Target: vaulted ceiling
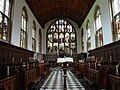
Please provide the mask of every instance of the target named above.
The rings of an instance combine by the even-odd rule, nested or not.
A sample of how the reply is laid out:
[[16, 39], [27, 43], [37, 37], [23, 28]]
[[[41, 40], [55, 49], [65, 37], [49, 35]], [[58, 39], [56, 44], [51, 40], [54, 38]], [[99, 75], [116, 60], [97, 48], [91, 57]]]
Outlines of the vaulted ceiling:
[[95, 1], [96, 0], [25, 0], [33, 13], [40, 24], [44, 29], [44, 25], [49, 21], [57, 18], [67, 18], [71, 20], [72, 20], [78, 24], [78, 26], [82, 26], [81, 25], [86, 17]]

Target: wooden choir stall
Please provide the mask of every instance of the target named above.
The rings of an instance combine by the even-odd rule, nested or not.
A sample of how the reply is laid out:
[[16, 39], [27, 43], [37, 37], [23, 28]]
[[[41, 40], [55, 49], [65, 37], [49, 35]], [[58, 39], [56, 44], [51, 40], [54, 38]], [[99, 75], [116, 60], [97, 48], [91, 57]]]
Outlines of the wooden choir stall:
[[0, 90], [32, 90], [30, 89], [35, 90], [31, 88], [33, 87], [32, 86], [36, 84], [39, 80], [41, 80], [40, 78], [46, 75], [47, 75], [47, 68], [45, 62], [41, 63], [37, 60], [34, 60], [34, 52], [18, 47], [4, 42], [0, 41]]
[[120, 90], [120, 41], [116, 41], [116, 42], [111, 43], [107, 45], [88, 51], [89, 55], [88, 55], [86, 60], [82, 60], [85, 62], [81, 62], [81, 60], [78, 62], [76, 72], [80, 74], [76, 75], [79, 77], [82, 76], [83, 80], [84, 80], [82, 84], [88, 88], [90, 88], [87, 90], [99, 90], [103, 89], [108, 90]]

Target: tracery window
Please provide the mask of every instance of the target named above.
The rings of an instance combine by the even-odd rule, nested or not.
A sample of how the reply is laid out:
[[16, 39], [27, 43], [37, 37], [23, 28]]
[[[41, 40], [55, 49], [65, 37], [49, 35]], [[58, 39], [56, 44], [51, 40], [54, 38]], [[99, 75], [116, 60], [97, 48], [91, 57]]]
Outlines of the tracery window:
[[32, 32], [32, 51], [36, 51], [36, 25], [34, 21], [33, 20]]
[[87, 50], [90, 50], [91, 48], [91, 34], [90, 27], [90, 23], [88, 19], [86, 26], [87, 38]]
[[10, 39], [10, 14], [11, 8], [10, 7], [12, 6], [10, 6], [12, 2], [10, 1], [12, 0], [0, 0], [0, 40], [7, 41], [11, 40]]
[[21, 22], [21, 26], [20, 39], [20, 46], [24, 48], [27, 48], [27, 22], [28, 18], [26, 9], [27, 8], [23, 7], [22, 12], [22, 16], [21, 20], [22, 18]]
[[64, 50], [65, 53], [71, 54], [76, 53], [76, 33], [74, 28], [69, 21], [63, 19], [59, 19], [59, 20], [54, 21], [50, 26], [47, 33], [47, 52], [49, 53], [58, 54], [60, 50]]
[[114, 24], [114, 38], [115, 40], [119, 40], [120, 38], [120, 0], [110, 0], [112, 5], [112, 11], [111, 9], [112, 12]]
[[95, 16], [95, 24], [96, 36], [95, 35], [96, 41], [96, 47], [99, 47], [103, 45], [103, 36], [102, 27], [101, 18], [100, 7], [98, 5], [96, 8], [95, 14], [94, 18]]

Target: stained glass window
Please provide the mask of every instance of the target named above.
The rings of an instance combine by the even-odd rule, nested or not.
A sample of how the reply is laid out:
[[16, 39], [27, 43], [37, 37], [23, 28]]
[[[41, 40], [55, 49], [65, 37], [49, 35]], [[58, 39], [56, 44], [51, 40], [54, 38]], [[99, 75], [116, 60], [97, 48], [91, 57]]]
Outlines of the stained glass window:
[[103, 45], [103, 35], [102, 28], [101, 19], [101, 15], [99, 6], [96, 7], [95, 16], [95, 24], [96, 36], [95, 35], [96, 39], [96, 47], [99, 47]]
[[61, 50], [65, 50], [63, 51], [69, 54], [77, 53], [76, 52], [76, 33], [74, 28], [69, 21], [63, 19], [59, 19], [59, 20], [54, 21], [49, 28], [47, 34], [47, 52], [50, 53], [55, 54], [59, 54], [60, 49]]
[[113, 15], [114, 27], [115, 27], [114, 30], [114, 36], [115, 40], [119, 40], [120, 38], [120, 0], [112, 0], [112, 9], [113, 13], [112, 11]]
[[36, 51], [36, 25], [34, 21], [33, 20], [32, 32], [32, 50], [35, 51]]
[[87, 50], [90, 50], [91, 48], [91, 34], [90, 27], [90, 23], [88, 19], [86, 26], [87, 34]]
[[9, 33], [10, 34], [9, 26], [10, 24], [10, 2], [11, 4], [10, 0], [0, 0], [0, 40], [7, 41], [9, 41], [10, 37]]
[[22, 12], [21, 22], [21, 26], [20, 39], [20, 46], [24, 48], [27, 48], [27, 20], [28, 16], [27, 18], [27, 12], [25, 7], [23, 7]]

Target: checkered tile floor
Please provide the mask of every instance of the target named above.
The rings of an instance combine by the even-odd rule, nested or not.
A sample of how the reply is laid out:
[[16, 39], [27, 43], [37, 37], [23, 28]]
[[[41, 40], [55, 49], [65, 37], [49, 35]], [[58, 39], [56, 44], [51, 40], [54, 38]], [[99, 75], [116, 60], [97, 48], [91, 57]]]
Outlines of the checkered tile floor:
[[[40, 89], [41, 90], [63, 90], [63, 71], [60, 69], [54, 69], [50, 75], [47, 79], [46, 81]], [[71, 71], [67, 71], [67, 77], [66, 81], [67, 85], [67, 90], [85, 90], [78, 80], [76, 78], [72, 73]]]

